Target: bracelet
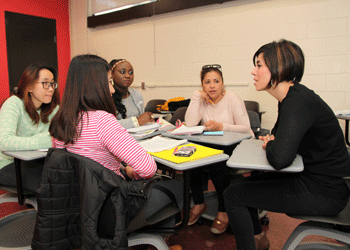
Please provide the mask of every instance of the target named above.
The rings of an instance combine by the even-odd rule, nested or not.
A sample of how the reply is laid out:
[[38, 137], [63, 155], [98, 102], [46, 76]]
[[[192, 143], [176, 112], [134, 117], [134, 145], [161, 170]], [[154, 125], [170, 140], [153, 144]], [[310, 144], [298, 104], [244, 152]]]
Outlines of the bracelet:
[[135, 127], [139, 127], [139, 124], [137, 119], [136, 116], [135, 116], [131, 117], [131, 118]]

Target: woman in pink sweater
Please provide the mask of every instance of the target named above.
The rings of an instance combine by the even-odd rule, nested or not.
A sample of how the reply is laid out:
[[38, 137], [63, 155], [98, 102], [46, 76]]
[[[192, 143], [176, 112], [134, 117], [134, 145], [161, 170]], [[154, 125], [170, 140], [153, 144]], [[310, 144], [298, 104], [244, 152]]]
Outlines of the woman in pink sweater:
[[[200, 76], [201, 78], [202, 90], [195, 91], [192, 96], [190, 103], [185, 116], [185, 122], [187, 126], [197, 126], [200, 122], [206, 127], [205, 130], [218, 131], [230, 131], [254, 135], [251, 129], [248, 115], [244, 103], [236, 93], [226, 90], [225, 89], [220, 65], [216, 64], [212, 65], [207, 65], [203, 66]], [[209, 172], [218, 196], [218, 213], [210, 230], [215, 234], [221, 234], [227, 229], [229, 222], [224, 203], [223, 192], [229, 185], [229, 176], [228, 169], [225, 163], [220, 163], [209, 166]], [[207, 209], [207, 205], [204, 200], [202, 181], [202, 169], [198, 168], [191, 171], [191, 188], [193, 196], [194, 205], [190, 213], [189, 225], [196, 223], [198, 219]], [[227, 153], [232, 154], [232, 149]]]

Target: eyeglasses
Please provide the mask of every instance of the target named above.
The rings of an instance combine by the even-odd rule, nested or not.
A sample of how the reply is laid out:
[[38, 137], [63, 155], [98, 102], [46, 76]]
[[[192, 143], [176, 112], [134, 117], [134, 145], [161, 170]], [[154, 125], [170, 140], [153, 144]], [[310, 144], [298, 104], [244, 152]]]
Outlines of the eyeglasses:
[[210, 65], [204, 65], [202, 68], [202, 70], [213, 68], [216, 69], [220, 69], [221, 71], [221, 65], [217, 64], [214, 64]]
[[50, 87], [51, 86], [54, 90], [57, 89], [58, 85], [58, 83], [54, 82], [40, 82], [38, 83], [42, 83], [44, 89], [49, 89]]

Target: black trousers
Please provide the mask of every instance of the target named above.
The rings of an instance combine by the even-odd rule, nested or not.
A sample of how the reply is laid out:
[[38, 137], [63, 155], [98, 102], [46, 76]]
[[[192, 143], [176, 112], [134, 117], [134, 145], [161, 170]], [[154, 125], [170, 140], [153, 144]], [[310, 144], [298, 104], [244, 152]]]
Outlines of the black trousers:
[[305, 215], [333, 215], [341, 211], [346, 205], [349, 200], [335, 200], [310, 192], [303, 182], [295, 174], [287, 173], [266, 172], [264, 173], [255, 175], [245, 178], [230, 185], [224, 192], [224, 197], [231, 228], [234, 233], [238, 250], [256, 250], [254, 234], [260, 234], [262, 231], [258, 216], [257, 208], [274, 212], [287, 213]]
[[[208, 167], [209, 173], [217, 193], [218, 199], [218, 212], [226, 212], [223, 194], [224, 190], [228, 187], [230, 182], [229, 171], [228, 167], [226, 166], [226, 162], [222, 162], [213, 164]], [[203, 177], [203, 173], [204, 169], [202, 168], [198, 168], [191, 170], [190, 176], [192, 196], [193, 198], [194, 204], [198, 205], [204, 203]]]
[[[191, 188], [193, 201], [195, 205], [203, 204], [205, 200], [204, 200], [203, 177], [205, 169], [208, 169], [210, 177], [215, 187], [218, 199], [218, 212], [226, 212], [223, 194], [224, 190], [229, 186], [230, 182], [229, 169], [226, 164], [226, 162], [219, 162], [203, 168], [198, 168], [191, 170], [190, 174]], [[223, 150], [225, 154], [231, 155], [233, 150], [234, 150], [235, 146], [222, 146], [209, 144], [205, 144], [205, 146], [211, 147], [216, 149]]]
[[[31, 161], [21, 161], [22, 187], [31, 191], [35, 192], [38, 187], [39, 189], [45, 158], [37, 160]], [[16, 176], [15, 165], [16, 164], [12, 163], [0, 169], [0, 185], [10, 187], [17, 187], [16, 180]]]

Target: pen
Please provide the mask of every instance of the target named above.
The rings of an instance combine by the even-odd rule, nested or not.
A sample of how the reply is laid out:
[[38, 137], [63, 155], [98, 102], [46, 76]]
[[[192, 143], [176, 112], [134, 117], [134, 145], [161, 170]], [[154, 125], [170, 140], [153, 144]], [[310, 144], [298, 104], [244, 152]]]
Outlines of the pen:
[[174, 150], [172, 155], [174, 155], [176, 152], [178, 148], [177, 146]]

